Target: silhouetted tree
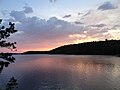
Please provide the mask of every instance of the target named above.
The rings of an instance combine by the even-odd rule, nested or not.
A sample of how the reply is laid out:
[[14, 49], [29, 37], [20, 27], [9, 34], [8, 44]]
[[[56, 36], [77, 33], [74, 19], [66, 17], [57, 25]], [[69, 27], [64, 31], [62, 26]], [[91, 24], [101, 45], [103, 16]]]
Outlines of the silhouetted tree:
[[[16, 31], [14, 25], [16, 24], [9, 22], [9, 27], [8, 28], [4, 28], [6, 27], [1, 25], [2, 19], [0, 19], [0, 26], [1, 24], [0, 29], [0, 48], [2, 49], [3, 48], [7, 48], [11, 50], [16, 50], [16, 45], [15, 47], [16, 42], [7, 42], [7, 40], [13, 33], [17, 32], [17, 29]], [[0, 52], [0, 74], [1, 72], [2, 71], [4, 67], [8, 67], [9, 64], [14, 62], [15, 60], [15, 59], [12, 55], [11, 53], [6, 53]], [[12, 90], [12, 87], [13, 89], [15, 84], [16, 86], [16, 82], [17, 80], [13, 78], [12, 77], [6, 87], [6, 90]], [[0, 90], [2, 90], [1, 88]]]
[[14, 89], [14, 87], [18, 88], [17, 85], [18, 85], [17, 80], [17, 78], [16, 80], [13, 76], [9, 81], [6, 86], [6, 90], [10, 90]]
[[[16, 45], [15, 47], [16, 42], [8, 42], [6, 41], [8, 37], [9, 38], [11, 35], [12, 34], [16, 32], [17, 32], [17, 29], [16, 31], [14, 25], [16, 24], [9, 22], [9, 27], [7, 28], [4, 27], [6, 26], [0, 26], [0, 48], [7, 48], [12, 50], [16, 50]], [[4, 67], [7, 67], [10, 63], [14, 62], [15, 58], [11, 55], [13, 54], [7, 53], [0, 52], [0, 73], [1, 71]], [[1, 18], [0, 21], [0, 25], [2, 21], [2, 20]]]

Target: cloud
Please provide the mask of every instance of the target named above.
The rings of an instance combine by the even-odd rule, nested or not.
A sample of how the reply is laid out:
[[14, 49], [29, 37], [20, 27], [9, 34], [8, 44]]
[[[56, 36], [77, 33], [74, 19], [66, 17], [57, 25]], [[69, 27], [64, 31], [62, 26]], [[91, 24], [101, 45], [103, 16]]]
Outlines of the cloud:
[[25, 13], [22, 11], [14, 11], [14, 10], [10, 12], [10, 16], [12, 17], [17, 21], [24, 21], [26, 17]]
[[[5, 21], [12, 21], [16, 22], [16, 29], [18, 29], [20, 31], [11, 37], [13, 37], [16, 39], [13, 41], [17, 41], [18, 43], [18, 51], [19, 49], [23, 51], [30, 50], [47, 50], [61, 46], [67, 44], [84, 42], [89, 41], [101, 40], [110, 39], [117, 34], [110, 34], [114, 32], [109, 32], [109, 29], [110, 31], [112, 27], [116, 27], [119, 32], [120, 27], [119, 26], [120, 24], [119, 9], [120, 8], [107, 11], [105, 9], [104, 11], [98, 10], [91, 10], [86, 13], [83, 13], [79, 18], [77, 14], [74, 24], [73, 22], [66, 21], [62, 19], [60, 19], [56, 17], [50, 17], [47, 21], [46, 19], [42, 19], [36, 16], [31, 16], [30, 18], [28, 14], [31, 14], [33, 11], [32, 7], [26, 7], [28, 8], [23, 8], [23, 10], [19, 11], [14, 10], [9, 13], [11, 14], [9, 14], [11, 18], [10, 18]], [[74, 18], [74, 15], [71, 16]], [[81, 16], [84, 15], [86, 16]], [[80, 18], [82, 17], [83, 19]]]
[[[80, 32], [82, 32], [82, 27], [79, 27], [71, 24], [71, 23], [61, 20], [60, 20], [55, 17], [53, 17], [48, 20], [40, 19], [36, 17], [31, 17], [33, 18], [28, 18], [30, 19], [25, 21], [27, 22], [23, 23], [23, 22], [17, 26], [18, 29], [24, 31], [22, 32], [25, 32], [20, 35], [21, 36], [20, 40], [17, 41], [21, 41], [21, 39], [23, 39], [22, 41], [27, 42], [26, 43], [26, 47], [30, 45], [32, 42], [32, 46], [28, 47], [32, 49], [33, 48], [38, 48], [42, 47], [44, 49], [46, 47], [51, 47], [51, 48], [63, 45], [69, 43], [69, 44], [72, 43], [70, 38], [69, 40], [68, 35], [71, 34], [76, 34]], [[24, 42], [20, 42], [22, 43]], [[18, 37], [19, 39], [19, 36]], [[49, 46], [46, 46], [47, 45]]]
[[25, 9], [24, 12], [28, 14], [33, 12], [33, 11], [32, 7], [26, 6], [23, 8]]
[[[108, 18], [107, 14], [104, 12], [97, 10], [93, 10], [89, 11], [86, 15], [82, 16], [83, 17], [79, 20], [84, 23], [86, 24], [84, 25], [95, 25], [103, 22], [100, 21], [103, 21], [108, 19]], [[104, 24], [105, 23], [103, 23], [103, 24]]]
[[120, 25], [116, 25], [113, 27], [120, 28]]
[[83, 14], [79, 12], [78, 15], [79, 15]]
[[[76, 22], [80, 22], [84, 23], [83, 26], [84, 24], [84, 28], [83, 32], [84, 30], [83, 34], [81, 32], [78, 36], [77, 34], [77, 39], [76, 42], [82, 42], [80, 41], [84, 42], [93, 40], [94, 41], [98, 40], [113, 39], [119, 38], [119, 35], [118, 37], [115, 31], [118, 30], [116, 31], [120, 33], [120, 17], [119, 17], [120, 15], [119, 10], [120, 12], [120, 8], [115, 8], [117, 9], [107, 10], [103, 10], [105, 11], [99, 10], [89, 10], [87, 13], [83, 14], [83, 16], [77, 19]], [[76, 33], [75, 35], [71, 35], [74, 36], [75, 39], [76, 37], [75, 38]], [[82, 34], [83, 36], [83, 38], [81, 38], [81, 36]], [[111, 32], [111, 30], [113, 31], [115, 32]], [[80, 38], [78, 38], [79, 35]]]
[[82, 16], [84, 17], [88, 15], [91, 14], [91, 11], [89, 11]]
[[40, 19], [36, 17], [32, 17], [30, 18], [26, 18], [26, 22], [24, 23], [25, 22], [20, 22], [22, 23], [18, 25], [19, 29], [23, 30], [25, 35], [26, 36], [24, 37], [29, 36], [29, 39], [34, 42], [34, 40], [38, 40], [43, 41], [41, 40], [45, 41], [49, 41], [50, 40], [52, 42], [54, 42], [55, 38], [58, 39], [59, 42], [59, 39], [67, 37], [67, 35], [76, 33], [80, 32], [81, 27], [80, 27], [73, 25], [70, 23], [63, 20], [57, 19], [56, 17], [52, 17], [48, 20]]
[[66, 15], [62, 18], [67, 18], [71, 17], [71, 15]]
[[7, 15], [10, 13], [6, 10], [2, 11], [1, 10], [2, 15], [6, 16]]
[[[24, 22], [28, 19], [26, 19], [26, 14], [28, 14], [33, 13], [33, 9], [32, 8], [28, 6], [24, 6], [23, 8], [25, 9], [21, 11], [16, 11], [14, 10], [10, 12], [10, 16], [14, 18], [15, 21]], [[3, 12], [3, 14], [4, 14], [4, 13]], [[13, 20], [12, 19], [12, 21], [13, 21]]]
[[97, 8], [99, 9], [97, 10], [109, 10], [118, 8], [118, 7], [114, 5], [110, 2], [106, 2]]
[[76, 21], [73, 23], [78, 24], [85, 24], [79, 21]]
[[105, 27], [107, 25], [103, 24], [97, 24], [95, 25], [90, 25], [93, 27], [99, 27], [97, 28], [101, 27]]
[[114, 25], [111, 29], [115, 30], [119, 28], [120, 28], [120, 24], [118, 25]]
[[51, 3], [54, 3], [58, 0], [50, 0]]
[[[28, 13], [32, 13], [32, 7], [31, 9], [27, 7], [27, 9], [25, 8], [21, 11], [16, 11], [14, 10], [10, 12], [10, 18], [11, 16], [16, 23], [16, 28], [23, 33], [18, 33], [15, 35], [13, 35], [13, 36], [18, 43], [18, 45], [23, 45], [18, 47], [22, 49], [32, 49], [30, 50], [39, 49], [37, 48], [41, 49], [41, 50], [46, 48], [46, 47], [50, 48], [54, 48], [58, 46], [65, 45], [63, 44], [68, 44], [72, 43], [72, 41], [69, 37], [70, 34], [75, 34], [83, 32], [83, 28], [84, 27], [73, 24], [70, 22], [59, 19], [55, 17], [52, 17], [47, 20], [43, 19], [40, 18], [36, 16], [28, 17], [27, 15]], [[30, 12], [26, 12], [26, 10], [28, 11]], [[5, 21], [9, 20], [11, 19], [8, 19]]]

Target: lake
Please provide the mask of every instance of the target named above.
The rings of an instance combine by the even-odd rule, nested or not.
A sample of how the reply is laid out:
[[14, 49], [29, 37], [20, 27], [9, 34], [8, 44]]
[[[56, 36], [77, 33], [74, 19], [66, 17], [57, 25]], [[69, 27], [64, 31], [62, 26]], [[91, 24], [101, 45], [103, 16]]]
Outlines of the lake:
[[18, 86], [17, 84], [18, 89], [16, 86], [14, 90], [120, 90], [120, 57], [111, 56], [87, 55], [77, 55], [79, 56], [73, 55], [15, 55], [16, 60], [15, 63], [10, 64], [9, 66], [3, 69], [0, 75], [0, 88], [5, 88], [5, 87], [10, 78], [13, 77], [17, 79]]

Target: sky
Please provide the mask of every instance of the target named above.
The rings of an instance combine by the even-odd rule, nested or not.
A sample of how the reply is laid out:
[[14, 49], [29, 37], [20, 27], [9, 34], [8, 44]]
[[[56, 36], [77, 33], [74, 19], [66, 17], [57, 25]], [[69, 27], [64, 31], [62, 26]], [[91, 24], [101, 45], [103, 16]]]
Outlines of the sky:
[[47, 51], [60, 46], [71, 44], [76, 44], [86, 42], [94, 41], [98, 41], [107, 39], [111, 40], [112, 39], [120, 39], [120, 0], [68, 0], [10, 0], [0, 0], [0, 16], [3, 20], [3, 24], [7, 27], [8, 26], [8, 22], [14, 22], [15, 26], [18, 31], [17, 33], [12, 35], [8, 40], [11, 41], [16, 41], [17, 43], [17, 52], [34, 51]]

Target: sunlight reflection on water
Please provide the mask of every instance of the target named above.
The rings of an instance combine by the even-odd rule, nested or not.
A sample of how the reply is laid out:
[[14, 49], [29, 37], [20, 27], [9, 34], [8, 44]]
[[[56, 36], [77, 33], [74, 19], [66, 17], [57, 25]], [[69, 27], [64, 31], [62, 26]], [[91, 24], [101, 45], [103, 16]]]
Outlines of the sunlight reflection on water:
[[7, 78], [14, 76], [15, 77], [18, 79], [18, 89], [15, 90], [120, 90], [120, 58], [112, 56], [89, 56], [91, 55], [85, 56], [78, 56], [70, 55], [72, 56], [62, 55], [51, 56], [49, 55], [23, 55], [21, 56], [19, 55], [14, 57], [16, 57], [16, 63], [10, 65], [8, 68], [4, 69], [0, 77], [0, 83], [1, 83], [7, 80]]

